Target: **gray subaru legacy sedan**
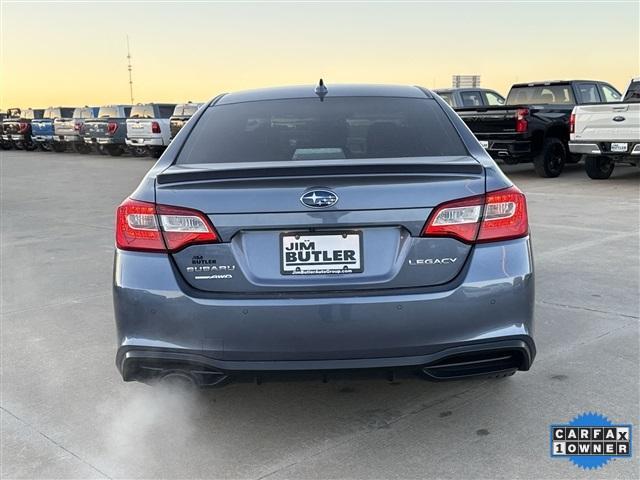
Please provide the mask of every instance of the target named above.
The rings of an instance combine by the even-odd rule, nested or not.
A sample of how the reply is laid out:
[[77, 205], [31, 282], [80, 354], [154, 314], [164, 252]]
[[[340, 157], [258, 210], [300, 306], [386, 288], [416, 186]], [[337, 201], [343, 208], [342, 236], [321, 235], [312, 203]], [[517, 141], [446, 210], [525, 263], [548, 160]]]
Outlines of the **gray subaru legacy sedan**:
[[274, 88], [226, 94], [214, 98], [193, 116], [131, 195], [117, 209], [113, 295], [118, 335], [117, 367], [125, 380], [149, 382], [175, 377], [202, 386], [222, 385], [229, 379], [305, 372], [323, 377], [345, 373], [412, 371], [436, 380], [483, 376], [503, 377], [530, 368], [536, 352], [533, 338], [534, 274], [525, 197], [501, 171], [450, 107], [427, 89], [412, 86], [326, 85]]

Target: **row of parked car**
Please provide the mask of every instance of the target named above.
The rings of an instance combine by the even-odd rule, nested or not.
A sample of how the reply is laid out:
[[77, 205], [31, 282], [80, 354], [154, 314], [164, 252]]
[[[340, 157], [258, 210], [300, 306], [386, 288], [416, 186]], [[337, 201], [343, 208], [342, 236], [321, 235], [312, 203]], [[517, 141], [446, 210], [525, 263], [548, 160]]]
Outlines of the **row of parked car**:
[[[604, 179], [610, 176], [616, 163], [627, 163], [640, 166], [640, 77], [631, 80], [624, 95], [607, 82], [588, 80], [554, 81], [513, 84], [506, 98], [494, 90], [478, 88], [441, 89], [435, 90], [458, 114], [492, 157], [507, 164], [533, 162], [536, 172], [543, 177], [558, 177], [567, 163], [576, 163], [584, 158], [586, 172], [593, 179]], [[72, 149], [85, 154], [94, 149], [117, 157], [128, 150], [135, 156], [151, 155], [157, 158], [184, 124], [202, 104], [189, 102], [185, 104], [167, 104], [111, 105], [100, 107], [29, 109], [9, 109], [2, 123], [2, 148], [44, 149], [61, 152]]]
[[159, 157], [172, 139], [202, 104], [189, 102], [182, 104], [153, 103], [133, 105], [108, 105], [100, 107], [52, 107], [45, 109], [25, 109], [13, 108], [2, 114], [2, 139], [0, 145], [4, 150], [12, 148], [30, 150], [39, 149], [60, 152], [74, 150], [80, 153], [88, 153], [94, 150], [114, 156], [119, 156], [128, 151], [136, 156], [148, 156]]
[[624, 95], [607, 82], [586, 80], [557, 81], [516, 84], [512, 86], [506, 99], [494, 90], [474, 88], [435, 90], [460, 116], [492, 157], [507, 164], [514, 164], [532, 161], [538, 174], [543, 177], [556, 177], [560, 175], [566, 163], [575, 163], [584, 158], [586, 171], [590, 178], [603, 179], [610, 177], [616, 163], [628, 163], [640, 167], [640, 77], [631, 80]]

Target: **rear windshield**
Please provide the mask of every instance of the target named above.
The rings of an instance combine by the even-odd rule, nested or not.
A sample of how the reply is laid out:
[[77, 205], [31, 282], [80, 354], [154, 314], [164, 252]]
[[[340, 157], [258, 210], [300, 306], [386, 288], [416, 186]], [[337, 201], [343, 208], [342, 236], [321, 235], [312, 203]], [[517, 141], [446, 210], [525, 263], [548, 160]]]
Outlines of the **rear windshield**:
[[[120, 112], [120, 108], [116, 106], [108, 106], [100, 108], [98, 114], [98, 118], [123, 118]], [[124, 107], [124, 117], [128, 116], [129, 110], [130, 112], [130, 107]]]
[[174, 110], [172, 115], [180, 116], [188, 116], [192, 115], [197, 111], [201, 104], [184, 104], [182, 105], [177, 105]]
[[14, 118], [18, 118], [21, 116], [21, 112], [20, 109], [9, 109], [8, 112], [7, 116], [10, 117]]
[[155, 118], [154, 109], [152, 105], [139, 105], [132, 107], [131, 112], [129, 118]]
[[570, 85], [544, 85], [532, 86], [512, 87], [507, 98], [506, 105], [533, 104], [575, 104], [575, 100]]
[[636, 103], [640, 102], [640, 81], [633, 81], [630, 85], [624, 97], [623, 102], [627, 102]]
[[47, 119], [64, 118], [71, 118], [73, 114], [74, 110], [73, 108], [47, 108], [44, 112], [43, 118]]
[[93, 110], [94, 109], [85, 107], [86, 108], [76, 108], [73, 113], [73, 118], [76, 119], [80, 118], [81, 119], [87, 119], [94, 118], [94, 115]]
[[380, 158], [465, 155], [466, 151], [456, 131], [438, 104], [430, 99], [367, 97], [335, 97], [326, 99], [322, 102], [315, 98], [260, 101], [216, 106], [208, 108], [197, 124], [179, 156], [177, 163], [216, 163], [361, 158]]
[[25, 119], [37, 119], [44, 118], [43, 115], [44, 110], [39, 110], [27, 109], [23, 111], [21, 117]]

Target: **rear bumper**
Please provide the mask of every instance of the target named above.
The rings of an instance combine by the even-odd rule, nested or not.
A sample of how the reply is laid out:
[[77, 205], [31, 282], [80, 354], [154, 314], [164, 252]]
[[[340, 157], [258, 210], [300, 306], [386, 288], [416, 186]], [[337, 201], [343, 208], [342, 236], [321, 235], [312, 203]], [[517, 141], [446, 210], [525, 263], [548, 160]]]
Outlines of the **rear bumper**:
[[488, 138], [482, 135], [478, 135], [479, 141], [487, 143], [486, 150], [494, 159], [512, 159], [529, 158], [534, 154], [531, 140], [504, 139]]
[[587, 155], [597, 155], [616, 156], [625, 157], [631, 155], [640, 155], [640, 142], [625, 142], [629, 144], [628, 152], [611, 152], [608, 147], [611, 142], [579, 142], [571, 141], [569, 144], [569, 149], [571, 153]]
[[57, 135], [53, 138], [56, 142], [65, 143], [83, 143], [83, 138], [79, 135]]
[[32, 141], [40, 143], [48, 142], [52, 142], [53, 140], [53, 135], [32, 135]]
[[528, 370], [535, 355], [533, 335], [534, 278], [529, 238], [476, 246], [463, 280], [449, 290], [426, 289], [422, 292], [404, 293], [396, 290], [385, 294], [361, 294], [357, 296], [314, 296], [278, 295], [260, 298], [202, 296], [186, 295], [166, 255], [116, 251], [114, 274], [114, 303], [118, 337], [117, 365], [125, 380], [137, 380], [138, 366], [151, 358], [158, 364], [188, 363], [227, 373], [311, 370], [315, 371], [429, 366], [455, 354], [503, 348], [495, 342], [511, 342], [504, 348], [521, 352], [514, 368]]
[[161, 138], [127, 138], [125, 143], [129, 146], [134, 147], [139, 147], [143, 146], [150, 147], [161, 147], [165, 146], [164, 140]]

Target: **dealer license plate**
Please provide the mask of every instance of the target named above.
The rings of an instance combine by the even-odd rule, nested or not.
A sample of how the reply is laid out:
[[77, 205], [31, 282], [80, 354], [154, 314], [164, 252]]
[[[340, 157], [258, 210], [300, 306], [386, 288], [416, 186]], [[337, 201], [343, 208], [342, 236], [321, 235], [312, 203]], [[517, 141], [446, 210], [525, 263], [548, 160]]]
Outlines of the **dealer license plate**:
[[611, 152], [627, 152], [628, 144], [626, 143], [611, 143]]
[[362, 233], [358, 231], [352, 232], [324, 233], [281, 233], [281, 274], [286, 275], [304, 275], [335, 274], [358, 273], [363, 271], [362, 252]]

